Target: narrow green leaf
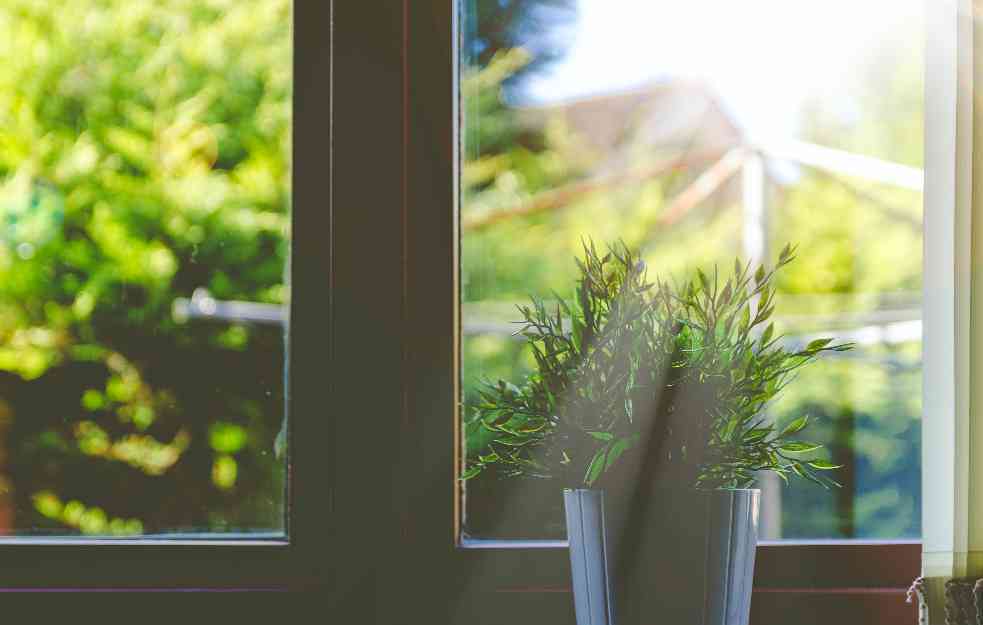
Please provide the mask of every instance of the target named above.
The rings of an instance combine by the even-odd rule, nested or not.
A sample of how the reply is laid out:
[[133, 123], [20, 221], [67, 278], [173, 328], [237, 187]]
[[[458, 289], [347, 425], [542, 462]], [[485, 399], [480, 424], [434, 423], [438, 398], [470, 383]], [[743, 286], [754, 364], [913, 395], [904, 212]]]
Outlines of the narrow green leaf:
[[709, 280], [705, 273], [701, 269], [697, 268], [697, 275], [704, 292], [709, 293], [710, 289]]
[[719, 301], [721, 306], [726, 306], [730, 301], [732, 294], [732, 286], [729, 280], [725, 285], [725, 286], [720, 295]]
[[750, 323], [750, 318], [751, 310], [750, 305], [746, 304], [743, 307], [741, 319], [740, 324], [740, 331], [743, 333], [749, 327]]
[[474, 478], [482, 472], [482, 467], [478, 466], [472, 466], [463, 473], [460, 479], [463, 480], [468, 480]]
[[779, 449], [786, 452], [797, 453], [802, 453], [814, 451], [821, 448], [823, 445], [802, 441], [787, 441], [789, 442], [784, 442], [780, 445]]
[[607, 456], [605, 464], [605, 470], [609, 469], [623, 454], [633, 446], [633, 437], [625, 437], [614, 442]]
[[811, 352], [812, 351], [817, 351], [825, 347], [830, 344], [834, 340], [831, 338], [822, 338], [811, 341], [806, 347], [805, 351]]
[[765, 428], [754, 428], [746, 431], [742, 437], [742, 439], [746, 445], [747, 444], [762, 440], [773, 430], [770, 426]]
[[780, 254], [778, 264], [783, 265], [790, 261], [792, 257], [793, 249], [791, 242], [785, 245]]
[[585, 477], [585, 484], [588, 486], [592, 486], [604, 471], [605, 459], [608, 449], [606, 447], [596, 452], [589, 465]]
[[585, 335], [585, 326], [582, 320], [575, 315], [572, 319], [572, 331], [571, 336], [575, 349], [579, 352], [583, 352], [586, 347], [583, 343], [583, 339]]
[[500, 458], [499, 454], [494, 451], [490, 453], [485, 455], [479, 455], [478, 459], [481, 463], [488, 464], [493, 463], [499, 460]]
[[810, 467], [820, 470], [832, 470], [842, 468], [843, 465], [839, 465], [833, 464], [829, 462], [821, 460], [814, 460], [807, 463]]
[[767, 306], [767, 307], [760, 309], [757, 314], [755, 320], [755, 325], [762, 323], [770, 318], [774, 310], [774, 306]]
[[793, 421], [784, 428], [779, 435], [780, 439], [787, 436], [798, 432], [805, 428], [808, 423], [808, 416], [805, 415]]
[[545, 421], [540, 419], [526, 421], [525, 425], [515, 428], [514, 431], [519, 434], [530, 434], [542, 431], [546, 425]]
[[768, 344], [772, 337], [774, 332], [774, 324], [770, 322], [765, 329], [761, 337], [760, 344], [763, 346]]

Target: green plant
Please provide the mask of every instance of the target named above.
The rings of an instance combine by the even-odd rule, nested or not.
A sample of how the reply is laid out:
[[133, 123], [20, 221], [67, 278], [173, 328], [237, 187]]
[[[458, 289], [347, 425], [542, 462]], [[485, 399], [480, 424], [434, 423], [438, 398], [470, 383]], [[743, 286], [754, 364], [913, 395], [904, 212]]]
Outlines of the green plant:
[[794, 248], [785, 246], [773, 270], [735, 263], [733, 273], [721, 286], [716, 267], [712, 277], [701, 271], [680, 285], [648, 280], [645, 265], [623, 244], [612, 246], [602, 258], [591, 241], [584, 244], [584, 261], [577, 260], [580, 276], [572, 302], [557, 296], [555, 306], [534, 298], [531, 306], [522, 306], [522, 334], [533, 352], [537, 367], [520, 387], [503, 380], [484, 383], [470, 425], [492, 434], [484, 452], [473, 457], [463, 477], [470, 478], [493, 465], [506, 475], [555, 478], [570, 486], [616, 483], [625, 478], [627, 470], [643, 468], [669, 484], [687, 484], [700, 488], [746, 488], [753, 484], [757, 471], [772, 471], [786, 480], [792, 474], [826, 486], [837, 484], [822, 472], [837, 467], [823, 460], [803, 457], [821, 446], [794, 437], [808, 425], [805, 415], [779, 430], [762, 415], [763, 409], [793, 378], [795, 371], [825, 352], [851, 349], [828, 338], [814, 340], [802, 349], [787, 350], [769, 319], [774, 309], [775, 290], [772, 281], [776, 271], [794, 260]]

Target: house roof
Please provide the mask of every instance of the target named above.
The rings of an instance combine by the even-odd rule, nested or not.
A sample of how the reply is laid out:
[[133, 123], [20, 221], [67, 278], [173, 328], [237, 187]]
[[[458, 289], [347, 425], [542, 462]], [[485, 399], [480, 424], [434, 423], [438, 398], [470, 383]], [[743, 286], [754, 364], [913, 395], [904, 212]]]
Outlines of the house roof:
[[637, 156], [640, 151], [662, 155], [708, 153], [723, 153], [744, 143], [743, 133], [731, 116], [726, 113], [719, 100], [704, 84], [694, 81], [674, 80], [650, 84], [633, 90], [580, 98], [554, 104], [518, 108], [517, 112], [520, 123], [533, 127], [542, 127], [551, 119], [561, 119], [584, 142], [585, 147], [599, 155], [603, 170], [626, 165], [621, 161]]

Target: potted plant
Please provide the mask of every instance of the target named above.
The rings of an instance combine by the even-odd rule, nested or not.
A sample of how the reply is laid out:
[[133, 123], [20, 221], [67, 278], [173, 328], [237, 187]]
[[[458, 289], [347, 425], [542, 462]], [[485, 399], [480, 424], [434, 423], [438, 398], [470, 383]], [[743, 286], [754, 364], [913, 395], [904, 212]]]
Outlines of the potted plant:
[[508, 476], [553, 479], [563, 486], [578, 625], [647, 622], [726, 625], [746, 625], [749, 613], [759, 493], [753, 487], [757, 473], [770, 470], [786, 481], [794, 475], [827, 487], [836, 483], [823, 473], [837, 467], [809, 455], [821, 446], [796, 438], [809, 422], [805, 415], [779, 430], [762, 415], [765, 406], [791, 381], [795, 372], [826, 352], [851, 348], [823, 337], [800, 349], [788, 350], [769, 320], [774, 309], [774, 273], [793, 260], [794, 250], [786, 245], [773, 270], [736, 263], [727, 280], [700, 271], [684, 283], [649, 282], [644, 264], [623, 244], [612, 246], [603, 257], [587, 242], [573, 299], [558, 297], [554, 306], [537, 299], [522, 308], [521, 330], [535, 358], [536, 370], [520, 385], [499, 381], [482, 385], [476, 418], [497, 435], [484, 454], [470, 460], [464, 479], [493, 468]]

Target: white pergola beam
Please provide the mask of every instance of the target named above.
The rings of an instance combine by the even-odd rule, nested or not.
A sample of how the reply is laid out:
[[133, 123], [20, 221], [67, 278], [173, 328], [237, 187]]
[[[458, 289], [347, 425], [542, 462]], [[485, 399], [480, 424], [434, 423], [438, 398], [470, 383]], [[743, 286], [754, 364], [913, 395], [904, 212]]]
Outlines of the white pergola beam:
[[756, 146], [758, 151], [770, 158], [788, 161], [812, 167], [836, 174], [845, 175], [921, 192], [924, 187], [924, 173], [922, 169], [863, 155], [796, 140], [784, 140], [763, 143]]

